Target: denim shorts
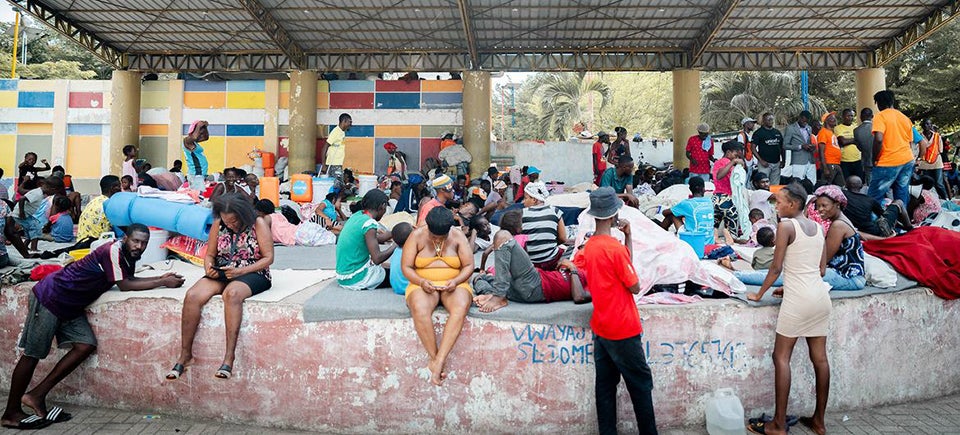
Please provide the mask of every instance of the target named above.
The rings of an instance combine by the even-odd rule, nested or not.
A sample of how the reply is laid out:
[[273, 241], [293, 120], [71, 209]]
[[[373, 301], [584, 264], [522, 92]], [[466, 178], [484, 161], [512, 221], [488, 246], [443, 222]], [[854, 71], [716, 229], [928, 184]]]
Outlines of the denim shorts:
[[32, 358], [43, 359], [49, 354], [53, 340], [55, 337], [59, 348], [71, 348], [73, 343], [87, 344], [93, 346], [97, 346], [97, 340], [85, 315], [66, 321], [61, 320], [41, 304], [32, 292], [29, 299], [28, 312], [18, 346], [24, 350], [24, 355]]

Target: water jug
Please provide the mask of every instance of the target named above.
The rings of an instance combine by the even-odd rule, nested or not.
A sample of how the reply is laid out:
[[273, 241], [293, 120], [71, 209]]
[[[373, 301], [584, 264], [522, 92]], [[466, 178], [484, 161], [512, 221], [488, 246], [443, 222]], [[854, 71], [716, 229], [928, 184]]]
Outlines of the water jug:
[[706, 412], [707, 432], [711, 435], [745, 435], [744, 410], [740, 401], [736, 396], [732, 388], [722, 388], [715, 391], [707, 403]]

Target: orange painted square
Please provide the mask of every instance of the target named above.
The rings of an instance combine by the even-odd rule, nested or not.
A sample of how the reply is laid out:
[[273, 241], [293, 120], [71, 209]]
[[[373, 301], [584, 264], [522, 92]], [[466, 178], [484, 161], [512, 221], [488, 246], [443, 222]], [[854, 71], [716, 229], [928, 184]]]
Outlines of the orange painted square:
[[262, 137], [227, 137], [225, 144], [225, 167], [238, 167], [253, 163], [246, 155], [255, 148], [264, 148], [264, 142]]
[[19, 123], [17, 131], [19, 135], [52, 135], [52, 124], [48, 123]]
[[289, 109], [289, 101], [290, 95], [289, 91], [282, 91], [277, 95], [279, 95], [278, 108], [283, 109]]
[[141, 124], [140, 129], [140, 136], [166, 136], [168, 132], [168, 125], [164, 124]]
[[420, 125], [375, 125], [375, 137], [391, 139], [392, 138], [420, 138]]
[[190, 108], [226, 108], [226, 92], [184, 92], [184, 106]]
[[353, 169], [359, 173], [374, 173], [374, 138], [369, 138], [347, 137], [345, 140], [345, 155], [344, 166]]
[[99, 136], [69, 136], [67, 139], [67, 146], [65, 167], [70, 168], [71, 175], [76, 178], [99, 178], [101, 175], [101, 156], [102, 138]]

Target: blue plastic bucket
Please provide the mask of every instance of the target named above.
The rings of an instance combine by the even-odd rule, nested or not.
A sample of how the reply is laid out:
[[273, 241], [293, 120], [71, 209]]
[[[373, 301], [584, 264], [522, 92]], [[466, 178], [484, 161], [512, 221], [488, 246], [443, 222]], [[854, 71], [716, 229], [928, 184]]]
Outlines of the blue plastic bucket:
[[709, 240], [710, 234], [697, 232], [679, 232], [678, 235], [680, 239], [692, 247], [698, 258], [704, 258], [705, 254], [705, 247]]

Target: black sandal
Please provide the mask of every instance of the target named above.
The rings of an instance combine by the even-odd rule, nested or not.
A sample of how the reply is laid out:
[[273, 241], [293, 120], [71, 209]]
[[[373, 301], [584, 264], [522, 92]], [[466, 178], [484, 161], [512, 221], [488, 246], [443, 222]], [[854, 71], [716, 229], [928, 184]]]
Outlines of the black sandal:
[[226, 364], [222, 364], [216, 373], [214, 377], [221, 379], [229, 379], [232, 375], [232, 367]]
[[180, 378], [183, 374], [185, 372], [185, 368], [183, 364], [176, 363], [171, 370], [166, 376], [166, 380], [176, 380]]

